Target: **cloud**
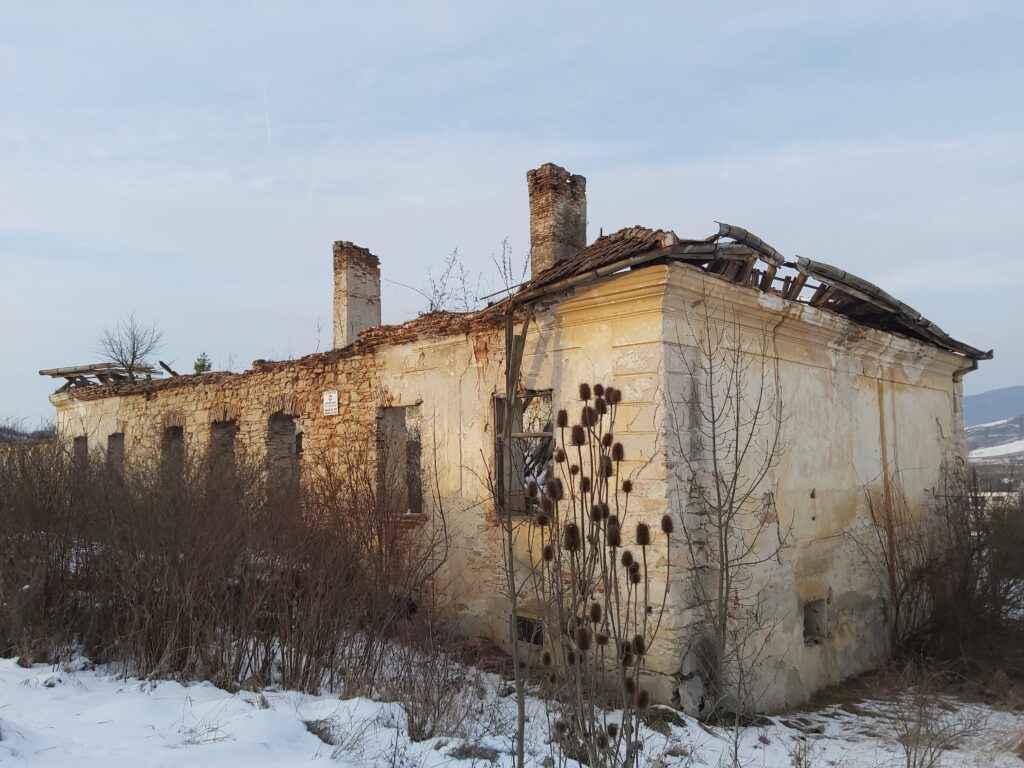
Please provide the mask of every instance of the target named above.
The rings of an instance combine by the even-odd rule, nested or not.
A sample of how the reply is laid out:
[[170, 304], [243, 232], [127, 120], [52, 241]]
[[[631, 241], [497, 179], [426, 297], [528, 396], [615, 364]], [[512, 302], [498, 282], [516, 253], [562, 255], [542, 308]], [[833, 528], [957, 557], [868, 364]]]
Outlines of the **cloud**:
[[[1022, 68], [1008, 56], [1017, 8], [1007, 3], [854, 3], [774, 5], [770, 11], [728, 4], [708, 10], [666, 3], [649, 7], [526, 4], [479, 13], [476, 5], [204, 4], [121, 8], [31, 6], [0, 30], [0, 174], [1, 323], [24, 331], [0, 336], [0, 356], [14, 363], [0, 385], [0, 401], [15, 414], [46, 413], [49, 382], [34, 376], [35, 369], [90, 360], [96, 331], [132, 309], [166, 329], [170, 356], [183, 367], [204, 349], [216, 358], [234, 351], [241, 362], [313, 350], [317, 318], [329, 327], [331, 240], [352, 239], [381, 255], [385, 277], [410, 282], [457, 247], [472, 269], [489, 272], [491, 255], [507, 235], [517, 255], [529, 248], [524, 170], [552, 160], [588, 176], [590, 234], [639, 223], [705, 236], [718, 218], [748, 227], [783, 251], [842, 265], [897, 294], [957, 336], [981, 345], [994, 335], [1000, 357], [967, 380], [968, 387], [1019, 383], [1024, 377], [1023, 343], [1002, 330], [1018, 310], [1012, 288], [1022, 269], [1011, 257], [1024, 234], [1024, 142], [1017, 103], [998, 98], [1022, 83]], [[385, 320], [402, 321], [422, 307], [414, 292], [385, 285]], [[263, 82], [270, 108], [271, 142], [266, 137]]]

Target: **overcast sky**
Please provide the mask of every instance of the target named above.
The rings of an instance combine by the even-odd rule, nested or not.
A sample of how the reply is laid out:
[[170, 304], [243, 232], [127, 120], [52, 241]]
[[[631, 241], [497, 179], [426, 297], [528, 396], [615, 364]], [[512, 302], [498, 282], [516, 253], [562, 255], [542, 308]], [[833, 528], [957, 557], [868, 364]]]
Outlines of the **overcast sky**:
[[[342, 238], [368, 247], [381, 258], [383, 279], [421, 285], [427, 264], [438, 264], [456, 247], [472, 270], [486, 272], [505, 237], [518, 258], [529, 248], [525, 171], [550, 160], [588, 178], [589, 237], [636, 223], [704, 237], [722, 220], [746, 227], [783, 252], [833, 263], [882, 285], [958, 338], [997, 354], [964, 381], [967, 393], [1024, 383], [1024, 245], [1024, 3], [1014, 2], [602, 3], [213, 3], [6, 3], [0, 18], [0, 417], [47, 417], [53, 382], [36, 375], [39, 368], [94, 362], [97, 331], [130, 311], [162, 328], [167, 342], [161, 358], [186, 371], [204, 349], [218, 366], [313, 352], [330, 346], [331, 242]], [[401, 322], [424, 308], [416, 292], [384, 282], [384, 321]]]

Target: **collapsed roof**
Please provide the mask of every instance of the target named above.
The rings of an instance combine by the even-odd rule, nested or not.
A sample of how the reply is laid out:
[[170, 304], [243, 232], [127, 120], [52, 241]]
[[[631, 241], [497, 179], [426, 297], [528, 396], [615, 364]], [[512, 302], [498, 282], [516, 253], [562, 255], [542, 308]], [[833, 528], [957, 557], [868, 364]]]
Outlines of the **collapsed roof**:
[[720, 279], [792, 301], [840, 314], [859, 324], [923, 341], [974, 361], [992, 358], [992, 351], [982, 351], [953, 338], [912, 308], [865, 279], [826, 263], [803, 258], [788, 261], [774, 248], [743, 228], [719, 222], [719, 232], [703, 240], [683, 240], [671, 231], [630, 227], [600, 238], [571, 257], [561, 260], [526, 283], [510, 298], [514, 304], [526, 303], [579, 283], [627, 269], [673, 261], [691, 264]]

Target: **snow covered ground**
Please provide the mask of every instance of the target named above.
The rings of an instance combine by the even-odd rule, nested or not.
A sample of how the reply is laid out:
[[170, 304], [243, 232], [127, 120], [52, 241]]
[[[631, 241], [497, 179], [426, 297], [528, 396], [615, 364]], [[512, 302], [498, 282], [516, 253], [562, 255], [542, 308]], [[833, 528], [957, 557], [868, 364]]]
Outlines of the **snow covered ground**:
[[[22, 669], [13, 659], [0, 659], [0, 765], [42, 768], [73, 766], [167, 766], [263, 768], [320, 764], [334, 766], [512, 766], [509, 736], [514, 730], [514, 699], [505, 683], [492, 675], [477, 672], [455, 696], [467, 703], [447, 735], [414, 744], [405, 733], [405, 714], [400, 704], [271, 690], [231, 694], [205, 683], [192, 685], [121, 678], [81, 663], [59, 669], [43, 665]], [[742, 764], [772, 768], [903, 765], [903, 757], [888, 720], [872, 712], [879, 706], [864, 702], [773, 719], [771, 725], [743, 730], [741, 750]], [[975, 706], [947, 704], [941, 708], [947, 718], [972, 722], [971, 735], [942, 757], [942, 766], [1024, 766], [1024, 761], [1012, 754], [1024, 736], [1024, 717]], [[728, 733], [706, 728], [687, 718], [643, 733], [646, 766], [715, 766], [729, 763]], [[539, 768], [548, 754], [541, 702], [530, 700], [529, 765]], [[318, 730], [330, 743], [312, 733]]]

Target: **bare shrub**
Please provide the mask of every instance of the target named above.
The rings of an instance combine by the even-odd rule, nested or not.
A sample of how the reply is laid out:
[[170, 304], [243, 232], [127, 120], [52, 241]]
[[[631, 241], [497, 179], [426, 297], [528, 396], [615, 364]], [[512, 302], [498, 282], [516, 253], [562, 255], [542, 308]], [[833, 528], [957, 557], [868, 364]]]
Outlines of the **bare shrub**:
[[420, 742], [440, 735], [459, 733], [471, 713], [472, 700], [479, 685], [475, 672], [461, 663], [451, 653], [454, 643], [454, 632], [436, 617], [437, 610], [418, 612], [401, 628], [387, 658], [381, 689], [383, 696], [400, 702], [406, 714], [406, 729], [412, 742]]
[[[890, 642], [894, 655], [973, 663], [1000, 658], [1014, 675], [1024, 674], [1020, 652], [1020, 620], [1024, 612], [1024, 588], [1019, 575], [1024, 572], [1024, 527], [1019, 506], [978, 495], [961, 464], [945, 464], [939, 482], [922, 511], [910, 507], [897, 472], [884, 477], [886, 494], [865, 494], [874, 524], [868, 537], [857, 538], [886, 591]], [[1016, 650], [1006, 658], [1005, 649]]]
[[986, 715], [980, 710], [970, 709], [945, 695], [947, 687], [941, 676], [908, 666], [901, 672], [893, 676], [880, 714], [883, 720], [892, 730], [900, 747], [906, 768], [935, 768], [941, 764], [943, 754], [960, 746], [963, 741], [984, 731], [986, 726]]
[[437, 508], [410, 522], [377, 501], [378, 479], [364, 447], [356, 445], [341, 463], [305, 458], [308, 478], [297, 495], [267, 493], [265, 467], [239, 462], [231, 470], [230, 492], [226, 492], [224, 467], [203, 457], [189, 457], [175, 473], [164, 471], [154, 462], [134, 462], [113, 473], [97, 455], [82, 465], [58, 442], [0, 456], [0, 650], [55, 662], [75, 648], [99, 660], [125, 662], [125, 671], [145, 676], [211, 680], [228, 688], [264, 686], [272, 682], [315, 693], [325, 686], [372, 692], [390, 639], [409, 613], [409, 605], [435, 573], [446, 550], [446, 531]]

